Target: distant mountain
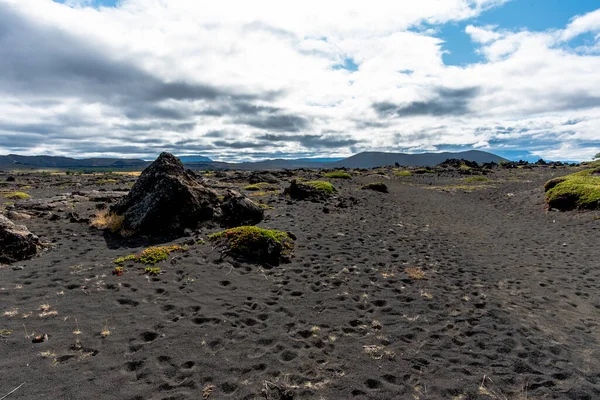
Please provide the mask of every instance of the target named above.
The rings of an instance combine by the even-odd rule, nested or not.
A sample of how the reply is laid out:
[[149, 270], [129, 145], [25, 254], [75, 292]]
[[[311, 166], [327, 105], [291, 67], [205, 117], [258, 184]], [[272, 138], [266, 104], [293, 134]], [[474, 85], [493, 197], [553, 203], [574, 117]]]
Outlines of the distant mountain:
[[4, 156], [0, 156], [0, 166], [7, 168], [29, 167], [38, 168], [129, 168], [143, 168], [149, 164], [149, 162], [138, 159], [100, 158], [76, 159], [67, 157], [47, 156], [25, 156], [11, 154]]
[[389, 165], [393, 165], [397, 163], [404, 166], [431, 166], [439, 164], [448, 159], [462, 159], [479, 163], [494, 162], [499, 163], [505, 159], [491, 153], [474, 150], [461, 152], [424, 153], [416, 154], [374, 152], [363, 152], [330, 164], [331, 167], [362, 168], [372, 168]]
[[[272, 170], [278, 169], [317, 168], [372, 168], [382, 166], [398, 164], [406, 166], [424, 166], [437, 165], [448, 159], [463, 159], [480, 163], [505, 161], [505, 159], [496, 155], [481, 151], [466, 151], [464, 152], [427, 153], [415, 154], [372, 152], [363, 152], [344, 159], [331, 158], [274, 159], [255, 162], [233, 163], [218, 162], [202, 156], [185, 156], [179, 157], [187, 168], [199, 170], [206, 169]], [[142, 170], [151, 162], [138, 159], [96, 158], [82, 159], [77, 159], [66, 157], [42, 156], [21, 156], [12, 154], [5, 156], [0, 156], [0, 167], [7, 168], [99, 168], [113, 169], [125, 168]]]
[[211, 162], [213, 161], [209, 158], [204, 156], [178, 156], [179, 159], [184, 163], [203, 162]]

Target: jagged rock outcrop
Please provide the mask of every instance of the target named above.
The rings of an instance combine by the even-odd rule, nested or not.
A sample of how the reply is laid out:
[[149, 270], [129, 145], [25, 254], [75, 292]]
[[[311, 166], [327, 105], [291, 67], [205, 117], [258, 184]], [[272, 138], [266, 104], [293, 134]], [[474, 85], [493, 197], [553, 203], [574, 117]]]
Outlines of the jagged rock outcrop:
[[30, 232], [24, 225], [17, 225], [3, 215], [0, 215], [0, 263], [10, 263], [27, 259], [33, 257], [41, 247], [41, 243], [38, 237]]
[[216, 192], [203, 186], [193, 172], [185, 169], [181, 161], [171, 154], [164, 152], [149, 166], [145, 169], [128, 194], [110, 207], [111, 212], [123, 216], [121, 230], [139, 234], [164, 235], [181, 233], [187, 228], [195, 228], [202, 222], [219, 219], [221, 215], [220, 203]]

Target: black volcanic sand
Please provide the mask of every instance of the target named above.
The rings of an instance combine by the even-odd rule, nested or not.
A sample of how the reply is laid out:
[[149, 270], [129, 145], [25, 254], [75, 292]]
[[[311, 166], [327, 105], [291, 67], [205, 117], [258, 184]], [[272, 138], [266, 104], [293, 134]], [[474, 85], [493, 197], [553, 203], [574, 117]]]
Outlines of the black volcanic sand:
[[[391, 170], [363, 171], [351, 180], [332, 180], [340, 193], [327, 203], [295, 202], [274, 194], [254, 198], [272, 206], [260, 226], [293, 232], [298, 237], [293, 263], [272, 267], [219, 259], [219, 252], [208, 243], [192, 245], [187, 253], [172, 253], [170, 259], [156, 265], [164, 272], [154, 279], [143, 274], [143, 268], [127, 264], [124, 276], [112, 276], [113, 260], [155, 244], [143, 239], [122, 240], [65, 217], [73, 209], [84, 218], [96, 213], [96, 203], [83, 201], [56, 212], [62, 218], [52, 222], [45, 211], [22, 223], [54, 247], [34, 259], [0, 267], [0, 397], [26, 381], [9, 399], [290, 399], [600, 399], [600, 246], [600, 212], [560, 213], [544, 209], [543, 182], [573, 170], [538, 168], [530, 170], [498, 170], [487, 176], [493, 182], [465, 184], [457, 173], [395, 177]], [[91, 188], [128, 189], [135, 177], [123, 176], [99, 187], [97, 177], [31, 174], [16, 176], [16, 183], [7, 183], [4, 190], [22, 187], [35, 198]], [[245, 187], [244, 174], [209, 177], [212, 187]], [[382, 180], [389, 186], [389, 194], [359, 189], [363, 184]], [[195, 236], [167, 241], [175, 245], [207, 236], [218, 228], [205, 228]], [[412, 280], [404, 270], [414, 266], [425, 272], [424, 280]], [[32, 344], [31, 335], [48, 334], [48, 341]], [[485, 185], [471, 191], [446, 185]], [[313, 180], [319, 173], [302, 171], [299, 175]], [[40, 305], [50, 306], [44, 317]], [[282, 189], [292, 177], [281, 181]], [[105, 327], [111, 334], [100, 336]]]

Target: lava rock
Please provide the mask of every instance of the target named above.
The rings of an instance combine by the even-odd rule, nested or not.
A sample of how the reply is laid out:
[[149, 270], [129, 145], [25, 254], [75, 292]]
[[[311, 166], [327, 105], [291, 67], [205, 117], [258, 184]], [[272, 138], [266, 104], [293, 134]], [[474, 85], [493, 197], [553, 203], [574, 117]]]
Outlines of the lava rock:
[[375, 183], [370, 183], [363, 186], [362, 189], [365, 190], [371, 190], [380, 192], [384, 193], [388, 193], [388, 187], [382, 182], [373, 182]]
[[222, 215], [222, 219], [221, 221], [224, 226], [231, 227], [246, 225], [254, 225], [260, 222], [264, 216], [264, 210], [254, 202], [247, 197], [233, 190], [228, 189], [226, 193], [223, 201], [221, 205]]
[[149, 166], [145, 169], [128, 194], [109, 208], [112, 212], [123, 216], [122, 230], [134, 233], [152, 235], [163, 235], [180, 234], [187, 228], [194, 228], [203, 222], [220, 218], [221, 210], [217, 193], [203, 186], [196, 175], [190, 170], [186, 170], [180, 160], [171, 154], [164, 152]]
[[250, 174], [248, 178], [248, 183], [253, 184], [264, 182], [272, 184], [278, 184], [279, 180], [271, 173], [264, 171], [255, 171]]
[[10, 263], [30, 258], [36, 254], [41, 246], [41, 243], [38, 237], [30, 232], [25, 226], [16, 224], [4, 216], [0, 214], [0, 263]]

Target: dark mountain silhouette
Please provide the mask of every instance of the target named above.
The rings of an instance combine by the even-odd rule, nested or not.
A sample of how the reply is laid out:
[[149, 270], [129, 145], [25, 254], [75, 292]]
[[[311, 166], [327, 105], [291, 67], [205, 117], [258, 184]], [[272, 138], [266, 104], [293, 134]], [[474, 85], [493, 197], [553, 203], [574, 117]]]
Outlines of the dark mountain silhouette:
[[332, 163], [331, 166], [335, 167], [358, 168], [373, 168], [381, 166], [392, 165], [396, 163], [405, 166], [431, 166], [439, 164], [448, 159], [462, 159], [479, 163], [494, 162], [499, 163], [505, 159], [491, 153], [474, 150], [461, 152], [424, 153], [416, 154], [373, 152], [365, 152], [357, 154], [337, 162]]
[[145, 160], [135, 159], [103, 158], [74, 159], [74, 158], [54, 156], [25, 156], [10, 154], [5, 156], [0, 156], [0, 166], [7, 168], [31, 167], [36, 168], [127, 168], [138, 167], [142, 168], [150, 164]]
[[[206, 157], [200, 156], [184, 156], [180, 158], [187, 168], [196, 169], [228, 169], [251, 170], [266, 170], [304, 168], [372, 168], [382, 166], [398, 164], [405, 166], [430, 166], [439, 164], [448, 159], [462, 159], [479, 163], [490, 162], [499, 163], [505, 159], [491, 153], [473, 150], [462, 152], [426, 153], [416, 154], [373, 152], [363, 152], [341, 160], [337, 159], [274, 159], [255, 162], [231, 163], [213, 161]], [[143, 169], [151, 162], [138, 159], [97, 158], [83, 159], [77, 159], [66, 157], [40, 156], [21, 156], [12, 155], [0, 156], [0, 168], [105, 168], [110, 169], [129, 168]]]

